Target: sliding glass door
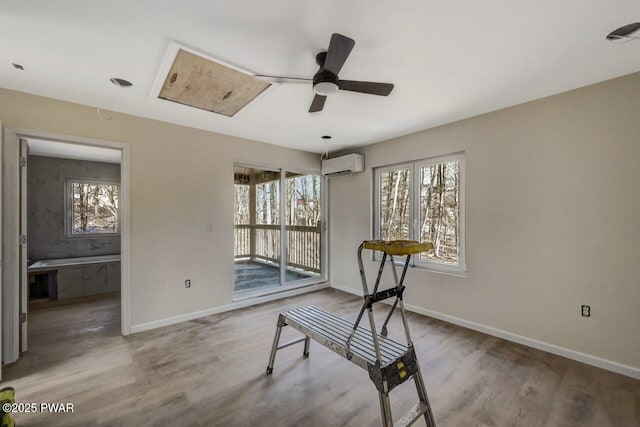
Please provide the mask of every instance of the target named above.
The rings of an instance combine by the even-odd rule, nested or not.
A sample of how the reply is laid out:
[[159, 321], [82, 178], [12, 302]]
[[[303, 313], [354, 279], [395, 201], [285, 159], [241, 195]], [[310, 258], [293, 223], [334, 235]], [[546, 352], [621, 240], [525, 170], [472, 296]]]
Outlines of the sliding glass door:
[[323, 235], [322, 228], [323, 206], [322, 198], [323, 180], [319, 174], [309, 174], [273, 169], [234, 165], [234, 182], [235, 236], [234, 253], [235, 277], [234, 290], [236, 294], [248, 294], [272, 292], [283, 286], [312, 283], [323, 279]]
[[286, 225], [285, 229], [286, 251], [286, 282], [295, 282], [321, 276], [322, 244], [321, 220], [322, 215], [321, 188], [321, 176], [312, 174], [299, 174], [288, 172], [285, 179], [286, 196]]
[[281, 175], [280, 171], [234, 166], [235, 244], [234, 248], [235, 266], [235, 283], [234, 288], [236, 292], [268, 287], [279, 286], [281, 282], [281, 270], [280, 266], [281, 252], [280, 207], [280, 187]]

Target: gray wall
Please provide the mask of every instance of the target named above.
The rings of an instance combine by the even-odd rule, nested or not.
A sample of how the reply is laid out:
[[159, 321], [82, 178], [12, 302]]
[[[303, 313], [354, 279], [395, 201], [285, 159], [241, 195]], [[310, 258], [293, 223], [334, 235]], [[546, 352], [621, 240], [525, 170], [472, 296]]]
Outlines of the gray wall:
[[34, 156], [29, 156], [27, 172], [28, 176], [27, 196], [28, 258], [33, 261], [45, 259], [103, 255], [116, 254], [120, 253], [120, 236], [107, 237], [67, 238], [65, 234], [64, 222], [65, 198], [65, 183], [68, 178], [73, 178], [120, 181], [120, 165], [107, 163]]

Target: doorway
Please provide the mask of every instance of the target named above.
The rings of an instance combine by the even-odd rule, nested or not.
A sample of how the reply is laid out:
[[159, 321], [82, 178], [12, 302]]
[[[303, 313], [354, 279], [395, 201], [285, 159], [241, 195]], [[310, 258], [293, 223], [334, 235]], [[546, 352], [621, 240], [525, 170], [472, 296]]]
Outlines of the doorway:
[[[10, 203], [5, 203], [3, 211], [3, 243], [6, 254], [15, 252], [15, 262], [6, 263], [3, 275], [3, 292], [10, 296], [2, 301], [3, 315], [2, 330], [4, 346], [3, 351], [3, 363], [13, 363], [29, 348], [30, 313], [53, 307], [57, 309], [75, 302], [94, 301], [107, 296], [110, 313], [108, 329], [126, 335], [130, 333], [129, 282], [129, 151], [128, 144], [72, 137], [25, 130], [14, 131], [4, 128], [3, 152], [5, 167], [3, 174], [5, 201], [15, 200], [19, 208], [14, 210]], [[90, 325], [86, 330], [103, 329], [105, 325]]]
[[317, 283], [324, 280], [324, 234], [323, 230], [324, 204], [323, 198], [324, 180], [318, 173], [297, 172], [276, 168], [258, 167], [236, 164], [234, 168], [234, 265], [235, 271], [234, 292], [236, 296], [259, 295], [280, 290], [287, 287]]
[[[121, 272], [120, 203], [121, 155], [120, 150], [87, 146], [34, 138], [21, 138], [21, 169], [21, 190], [27, 190], [21, 196], [23, 208], [20, 221], [26, 222], [26, 230], [20, 232], [27, 240], [21, 247], [21, 268], [26, 268], [26, 295], [21, 292], [22, 312], [27, 314], [27, 321], [21, 322], [20, 351], [27, 352], [27, 341], [34, 346], [47, 345], [45, 337], [80, 328], [92, 335], [120, 333], [120, 318], [112, 314], [119, 311]], [[63, 321], [67, 313], [74, 313], [70, 321]], [[93, 310], [94, 316], [81, 315], [88, 310]], [[108, 313], [102, 316], [101, 309]]]

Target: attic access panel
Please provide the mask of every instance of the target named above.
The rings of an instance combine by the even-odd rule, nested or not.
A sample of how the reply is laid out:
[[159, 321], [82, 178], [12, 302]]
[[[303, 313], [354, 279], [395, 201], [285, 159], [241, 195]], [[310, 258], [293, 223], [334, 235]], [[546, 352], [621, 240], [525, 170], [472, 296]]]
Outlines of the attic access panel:
[[255, 80], [252, 76], [198, 55], [183, 49], [179, 49], [158, 96], [159, 98], [231, 117], [252, 101], [269, 87], [271, 83]]

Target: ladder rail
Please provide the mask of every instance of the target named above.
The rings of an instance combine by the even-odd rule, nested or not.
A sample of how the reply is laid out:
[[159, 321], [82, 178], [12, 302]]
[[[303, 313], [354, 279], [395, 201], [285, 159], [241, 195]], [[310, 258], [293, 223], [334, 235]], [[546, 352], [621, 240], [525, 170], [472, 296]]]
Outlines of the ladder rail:
[[[381, 334], [386, 337], [388, 332], [387, 330], [387, 326], [398, 303], [399, 294], [394, 301], [394, 302], [381, 328]], [[397, 289], [398, 285], [398, 278], [393, 255], [391, 255], [390, 258], [392, 266], [392, 270], [394, 282]]]
[[[363, 294], [366, 299], [369, 294], [362, 258], [362, 252], [364, 248], [364, 241], [358, 248], [358, 264], [361, 278], [361, 282], [363, 290]], [[350, 344], [355, 334], [366, 308], [366, 302], [362, 307], [355, 323], [354, 324], [352, 332], [346, 343], [347, 352], [349, 353]], [[381, 279], [386, 259], [388, 253], [384, 252], [383, 255], [382, 261], [379, 268], [377, 280], [374, 289], [374, 295], [377, 290]], [[372, 338], [376, 341], [375, 332], [375, 323], [371, 323], [371, 315], [369, 315], [372, 333]]]
[[[401, 291], [398, 295], [396, 299], [399, 303], [400, 311], [405, 333], [407, 344], [408, 346], [412, 347], [413, 345], [405, 309], [403, 299], [403, 292]], [[400, 280], [398, 283], [398, 287], [403, 287], [403, 283], [405, 278], [408, 267], [410, 263], [411, 255], [409, 254], [406, 259]], [[395, 265], [394, 267], [394, 275], [397, 281], [397, 274], [395, 271]]]
[[386, 336], [387, 336], [388, 332], [387, 327], [386, 327], [389, 322], [394, 311], [398, 303], [399, 298], [396, 298], [384, 322], [382, 327], [381, 328], [381, 335]]

